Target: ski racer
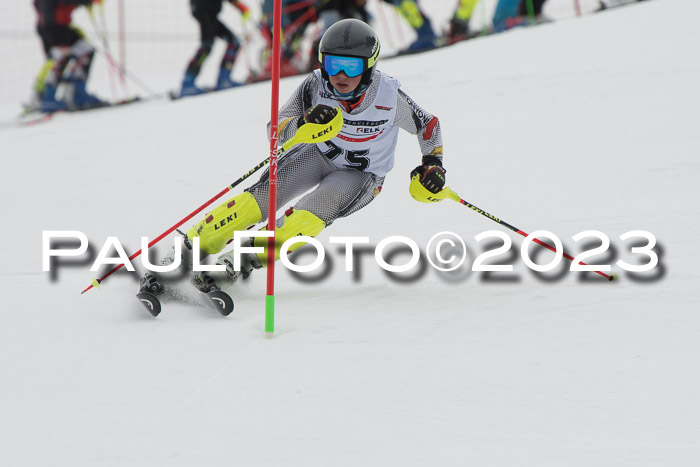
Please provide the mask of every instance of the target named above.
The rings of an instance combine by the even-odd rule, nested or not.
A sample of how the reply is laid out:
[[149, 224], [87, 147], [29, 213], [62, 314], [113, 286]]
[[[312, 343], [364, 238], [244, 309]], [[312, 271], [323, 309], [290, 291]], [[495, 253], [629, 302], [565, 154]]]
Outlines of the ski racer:
[[417, 52], [433, 48], [435, 47], [437, 38], [432, 27], [431, 21], [419, 7], [416, 0], [385, 0], [383, 1], [394, 5], [400, 14], [416, 32], [417, 37], [408, 47], [407, 52]]
[[[218, 18], [224, 0], [190, 0], [191, 11], [193, 16], [200, 25], [200, 45], [194, 56], [189, 63], [181, 87], [180, 95], [184, 96], [201, 94], [205, 91], [195, 85], [195, 81], [204, 63], [210, 54], [216, 37], [223, 39], [227, 44], [226, 50], [222, 59], [215, 89], [227, 89], [242, 84], [232, 80], [230, 75], [240, 46], [239, 40]], [[249, 10], [245, 4], [238, 0], [229, 0], [237, 8], [246, 19], [249, 14]]]
[[[100, 106], [104, 103], [98, 98], [86, 91], [86, 84], [95, 50], [91, 45], [87, 43], [82, 32], [72, 25], [71, 14], [79, 6], [90, 6], [94, 3], [101, 3], [103, 0], [35, 0], [34, 4], [38, 14], [37, 31], [41, 39], [46, 57], [46, 61], [42, 67], [35, 85], [37, 96], [38, 111], [53, 112], [67, 109], [69, 106], [78, 109]], [[73, 95], [69, 101], [56, 99], [57, 88], [61, 82], [72, 83]]]
[[[393, 167], [399, 127], [417, 136], [422, 157], [421, 164], [411, 172], [410, 194], [419, 201], [430, 202], [440, 200], [445, 182], [445, 170], [442, 163], [442, 138], [438, 118], [423, 109], [401, 90], [399, 81], [376, 69], [380, 46], [376, 33], [365, 23], [356, 19], [346, 19], [333, 24], [321, 38], [319, 57], [322, 66], [306, 78], [280, 110], [278, 131], [280, 145], [290, 139], [300, 127], [309, 123], [324, 124], [331, 121], [340, 107], [344, 124], [339, 134], [325, 143], [297, 144], [283, 154], [278, 161], [277, 202], [281, 208], [300, 195], [305, 194], [276, 221], [276, 245], [275, 259], [279, 259], [279, 247], [288, 239], [298, 235], [314, 237], [339, 218], [348, 216], [371, 203], [380, 193], [385, 177]], [[207, 254], [219, 254], [232, 239], [235, 231], [247, 230], [268, 218], [268, 171], [249, 189], [220, 205], [188, 230], [185, 244], [191, 247], [194, 237], [199, 237], [200, 249]], [[266, 265], [266, 253], [241, 255], [240, 271], [235, 269], [232, 255], [230, 251], [220, 256], [216, 263], [225, 265], [227, 275], [234, 280]], [[154, 275], [148, 274], [141, 284], [143, 290], [156, 291], [160, 287], [153, 287]], [[267, 246], [267, 237], [250, 238], [250, 246]], [[296, 243], [291, 250], [299, 249], [304, 243]]]

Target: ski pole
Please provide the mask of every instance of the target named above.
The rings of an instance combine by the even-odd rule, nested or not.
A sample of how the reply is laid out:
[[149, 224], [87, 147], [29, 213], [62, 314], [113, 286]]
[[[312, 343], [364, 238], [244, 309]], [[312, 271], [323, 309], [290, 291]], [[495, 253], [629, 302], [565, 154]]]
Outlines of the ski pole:
[[[326, 141], [336, 136], [342, 127], [343, 123], [342, 111], [337, 107], [337, 115], [333, 120], [327, 124], [306, 123], [298, 129], [292, 138], [285, 142], [279, 152], [278, 157], [282, 157], [283, 153], [299, 143], [313, 143]], [[241, 183], [269, 162], [270, 158], [268, 157], [201, 206], [150, 242], [146, 247], [150, 248], [179, 227], [229, 191]], [[83, 294], [94, 287], [98, 287], [107, 278], [124, 266], [123, 262], [98, 279], [93, 279], [92, 283], [80, 293]], [[143, 250], [139, 250], [128, 258], [130, 262], [141, 254]]]
[[[529, 234], [491, 214], [483, 210], [461, 198], [457, 193], [446, 187], [448, 198], [463, 205], [484, 216], [496, 222], [514, 232], [518, 233], [524, 237], [528, 237]], [[550, 245], [534, 237], [533, 241], [539, 245], [544, 247], [556, 253], [556, 249]], [[612, 282], [616, 277], [614, 274], [610, 275], [600, 271], [593, 271]], [[573, 262], [575, 258], [564, 252], [563, 252], [563, 256]], [[588, 265], [583, 262], [579, 262], [580, 265]]]
[[[229, 191], [241, 183], [251, 175], [264, 166], [270, 160], [267, 158], [241, 177], [194, 211], [164, 232], [148, 244], [148, 249], [154, 245], [211, 204]], [[92, 284], [82, 291], [81, 295], [94, 287], [98, 287], [107, 278], [124, 266], [123, 263], [115, 267], [100, 278], [93, 280]], [[128, 258], [131, 261], [137, 257], [143, 252], [139, 250]]]

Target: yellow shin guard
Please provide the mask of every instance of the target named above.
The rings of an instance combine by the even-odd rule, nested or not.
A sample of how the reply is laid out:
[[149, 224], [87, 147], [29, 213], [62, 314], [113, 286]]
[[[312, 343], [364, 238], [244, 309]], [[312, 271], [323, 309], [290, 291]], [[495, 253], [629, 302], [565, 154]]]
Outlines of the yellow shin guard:
[[417, 5], [415, 0], [403, 0], [400, 5], [398, 9], [400, 13], [409, 24], [416, 30], [423, 26], [424, 20]]
[[54, 60], [48, 59], [42, 66], [35, 80], [34, 88], [37, 93], [41, 93], [44, 89], [46, 82], [47, 77], [52, 68], [54, 64]]
[[468, 21], [471, 17], [473, 11], [475, 7], [479, 0], [460, 0], [457, 8], [454, 14], [454, 17], [460, 20], [464, 21]]
[[200, 237], [200, 249], [209, 254], [219, 253], [233, 237], [235, 231], [245, 230], [261, 221], [261, 211], [253, 195], [248, 192], [244, 192], [217, 207], [209, 213], [197, 224], [188, 230], [187, 236], [190, 241], [195, 237]]
[[[286, 215], [282, 226], [276, 229], [275, 236], [276, 251], [275, 252], [275, 260], [280, 259], [280, 249], [284, 242], [293, 237], [300, 236], [316, 237], [326, 226], [325, 222], [310, 212], [305, 210], [293, 210]], [[254, 237], [252, 246], [265, 247], [265, 252], [257, 254], [259, 260], [264, 268], [267, 264], [267, 243], [268, 239], [264, 237]], [[294, 251], [306, 244], [305, 242], [297, 242], [288, 249], [288, 253]]]

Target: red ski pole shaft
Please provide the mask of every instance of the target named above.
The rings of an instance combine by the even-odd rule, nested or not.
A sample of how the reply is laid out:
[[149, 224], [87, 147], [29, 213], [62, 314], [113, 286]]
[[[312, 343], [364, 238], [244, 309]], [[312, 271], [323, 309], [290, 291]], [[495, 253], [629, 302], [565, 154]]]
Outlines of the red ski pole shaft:
[[[237, 180], [216, 195], [187, 216], [171, 227], [149, 243], [147, 248], [150, 248], [175, 230], [229, 191], [241, 183], [251, 175], [265, 165], [270, 160], [267, 158]], [[115, 267], [100, 278], [95, 280], [92, 284], [82, 291], [81, 294], [86, 292], [103, 281], [125, 265], [122, 263]], [[130, 261], [139, 256], [143, 251], [139, 250], [128, 258]]]
[[[467, 207], [480, 214], [521, 235], [527, 238], [529, 234], [514, 226], [466, 201], [453, 191], [448, 188], [449, 192], [449, 198]], [[554, 252], [556, 252], [556, 248], [534, 237], [533, 242]], [[600, 271], [593, 271], [603, 277], [604, 277], [610, 281], [614, 281], [614, 276]], [[573, 262], [575, 258], [563, 251], [563, 256]], [[586, 263], [579, 261], [579, 265], [587, 265]]]

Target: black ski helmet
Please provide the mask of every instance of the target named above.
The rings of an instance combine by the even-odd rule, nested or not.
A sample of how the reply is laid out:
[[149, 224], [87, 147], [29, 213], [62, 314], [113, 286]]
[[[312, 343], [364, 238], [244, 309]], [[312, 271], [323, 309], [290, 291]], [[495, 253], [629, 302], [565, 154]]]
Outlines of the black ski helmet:
[[[380, 43], [375, 31], [368, 25], [359, 19], [345, 19], [335, 23], [323, 34], [319, 46], [319, 57], [321, 73], [328, 86], [340, 100], [352, 100], [365, 92], [371, 81], [372, 75], [375, 69], [380, 50]], [[363, 59], [363, 71], [360, 83], [351, 96], [340, 97], [331, 86], [328, 74], [324, 67], [324, 55], [332, 55], [344, 57], [355, 57]]]

